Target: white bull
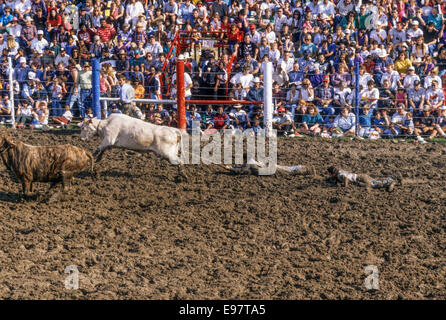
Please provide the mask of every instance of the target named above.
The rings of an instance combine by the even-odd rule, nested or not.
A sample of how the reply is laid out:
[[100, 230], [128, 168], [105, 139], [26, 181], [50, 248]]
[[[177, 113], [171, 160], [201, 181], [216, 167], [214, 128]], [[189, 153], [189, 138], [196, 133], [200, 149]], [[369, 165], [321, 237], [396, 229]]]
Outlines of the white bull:
[[[160, 126], [121, 114], [113, 114], [105, 120], [99, 120], [95, 118], [85, 121], [81, 128], [81, 138], [83, 141], [88, 140], [97, 135], [103, 139], [93, 155], [98, 163], [102, 158], [104, 151], [113, 148], [121, 148], [128, 149], [140, 152], [146, 152], [151, 151], [168, 160], [174, 165], [181, 165], [182, 163], [179, 153], [181, 145], [181, 139], [183, 134], [180, 129], [164, 126]], [[179, 167], [181, 173], [181, 168]]]

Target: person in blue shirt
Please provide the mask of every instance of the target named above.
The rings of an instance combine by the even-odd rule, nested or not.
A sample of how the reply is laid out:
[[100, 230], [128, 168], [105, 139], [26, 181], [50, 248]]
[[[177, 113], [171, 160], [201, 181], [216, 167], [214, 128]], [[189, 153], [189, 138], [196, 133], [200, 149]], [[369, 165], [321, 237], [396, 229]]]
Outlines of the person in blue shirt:
[[256, 136], [260, 134], [260, 131], [261, 133], [263, 129], [262, 128], [260, 125], [260, 121], [259, 119], [255, 119], [253, 123], [252, 128]]
[[378, 133], [382, 134], [386, 129], [390, 122], [388, 118], [387, 111], [386, 109], [381, 109], [376, 115], [373, 120], [373, 129], [377, 131]]
[[308, 109], [307, 114], [304, 115], [303, 120], [302, 127], [303, 125], [303, 133], [311, 135], [319, 135], [321, 131], [321, 127], [324, 122], [323, 121], [322, 117], [318, 112], [316, 107], [311, 105]]
[[290, 84], [294, 84], [293, 83], [297, 84], [298, 82], [302, 82], [304, 78], [304, 72], [300, 70], [299, 63], [297, 62], [296, 61], [293, 65], [293, 70], [288, 73], [289, 81]]
[[356, 119], [355, 115], [351, 112], [349, 107], [344, 107], [339, 115], [335, 118], [334, 123], [334, 135], [337, 136], [353, 136], [355, 133], [355, 123]]
[[426, 23], [428, 24], [431, 22], [433, 22], [435, 27], [435, 29], [440, 30], [442, 29], [443, 19], [441, 15], [440, 13], [439, 15], [438, 9], [434, 6], [431, 13], [428, 17]]
[[109, 110], [108, 111], [107, 117], [108, 116], [112, 115], [110, 114], [115, 114], [115, 113], [119, 114], [123, 114], [122, 113], [119, 109], [117, 104], [116, 103], [112, 103]]
[[372, 130], [372, 113], [370, 112], [370, 108], [368, 105], [364, 105], [363, 110], [362, 108], [362, 113], [359, 117], [359, 135], [360, 137], [369, 136]]
[[201, 116], [197, 111], [197, 107], [194, 105], [192, 105], [189, 112], [188, 110], [186, 113], [186, 117], [187, 129], [191, 129], [193, 127], [193, 123], [194, 121], [198, 121], [197, 127], [200, 128]]
[[308, 53], [311, 55], [315, 53], [316, 53], [317, 49], [316, 45], [312, 42], [312, 37], [309, 33], [305, 35], [303, 39], [303, 42], [300, 48], [299, 53], [303, 55]]
[[11, 13], [11, 9], [10, 7], [6, 7], [4, 8], [4, 12], [0, 17], [0, 32], [3, 33], [7, 32], [9, 31], [9, 27], [12, 21], [13, 17], [13, 16]]

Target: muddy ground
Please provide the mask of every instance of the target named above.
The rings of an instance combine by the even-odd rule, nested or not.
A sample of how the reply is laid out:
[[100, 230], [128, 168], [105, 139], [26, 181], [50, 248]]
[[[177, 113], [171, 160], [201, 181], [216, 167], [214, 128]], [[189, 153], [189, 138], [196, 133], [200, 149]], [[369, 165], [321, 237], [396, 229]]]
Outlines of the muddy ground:
[[[433, 299], [446, 299], [446, 183], [446, 145], [380, 141], [375, 142], [310, 139], [281, 139], [279, 143], [278, 154], [279, 164], [313, 164], [318, 170], [318, 175], [312, 178], [280, 174], [270, 177], [232, 176], [219, 166], [189, 166], [185, 169], [190, 179], [178, 183], [176, 168], [152, 155], [146, 156], [117, 150], [106, 153], [98, 181], [94, 181], [88, 172], [75, 179], [71, 193], [55, 203], [46, 203], [48, 185], [38, 183], [36, 199], [22, 200], [20, 193], [21, 187], [0, 164], [0, 298], [17, 299]], [[326, 170], [331, 164], [380, 177], [401, 173], [407, 182], [390, 193], [382, 190], [368, 191], [353, 185], [346, 188], [338, 187], [326, 179]], [[99, 143], [98, 139], [84, 143], [73, 132], [31, 133], [25, 131], [16, 134], [21, 140], [34, 144], [70, 143], [93, 151]], [[79, 271], [79, 290], [65, 290], [65, 266], [76, 265]], [[379, 290], [366, 290], [364, 268], [373, 264], [379, 269]]]

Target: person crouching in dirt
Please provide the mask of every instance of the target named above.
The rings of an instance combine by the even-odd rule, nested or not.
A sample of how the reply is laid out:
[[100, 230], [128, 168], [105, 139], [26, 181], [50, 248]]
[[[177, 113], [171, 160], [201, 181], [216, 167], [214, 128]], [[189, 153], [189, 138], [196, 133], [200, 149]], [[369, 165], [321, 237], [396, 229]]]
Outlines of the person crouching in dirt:
[[358, 174], [349, 172], [338, 168], [333, 166], [328, 168], [329, 175], [334, 178], [338, 181], [343, 183], [344, 187], [347, 187], [350, 182], [365, 186], [369, 192], [372, 188], [387, 188], [390, 193], [394, 188], [398, 181], [390, 177], [380, 180], [373, 179], [369, 175], [365, 174]]
[[[240, 166], [225, 166], [225, 168], [236, 174], [251, 174], [260, 175], [260, 169], [264, 169], [267, 167], [263, 163], [255, 161], [254, 159], [250, 159], [244, 164]], [[277, 171], [294, 174], [306, 175], [310, 175], [315, 176], [316, 174], [315, 168], [311, 166], [295, 165], [297, 166], [286, 166], [276, 165], [276, 170], [272, 171], [277, 173]]]

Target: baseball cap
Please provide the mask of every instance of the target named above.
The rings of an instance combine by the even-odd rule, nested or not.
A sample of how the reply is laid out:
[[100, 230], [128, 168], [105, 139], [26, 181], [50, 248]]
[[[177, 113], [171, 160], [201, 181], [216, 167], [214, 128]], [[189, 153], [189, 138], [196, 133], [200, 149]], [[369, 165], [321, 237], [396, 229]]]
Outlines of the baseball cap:
[[278, 112], [285, 112], [286, 111], [285, 107], [281, 106], [283, 107], [279, 107], [278, 110]]
[[408, 70], [413, 71], [416, 69], [412, 66], [408, 68]]
[[39, 35], [43, 35], [44, 34], [43, 30], [38, 30], [37, 33]]
[[325, 75], [323, 78], [324, 83], [326, 80], [328, 83], [329, 79], [329, 76]]
[[417, 20], [413, 20], [415, 21], [412, 21], [412, 25], [419, 25], [419, 22]]
[[252, 24], [248, 27], [251, 29], [256, 29], [256, 28], [255, 24]]
[[255, 83], [260, 83], [260, 81], [259, 77], [255, 77], [253, 81]]
[[26, 58], [25, 57], [21, 57], [19, 60], [19, 63], [26, 63]]

